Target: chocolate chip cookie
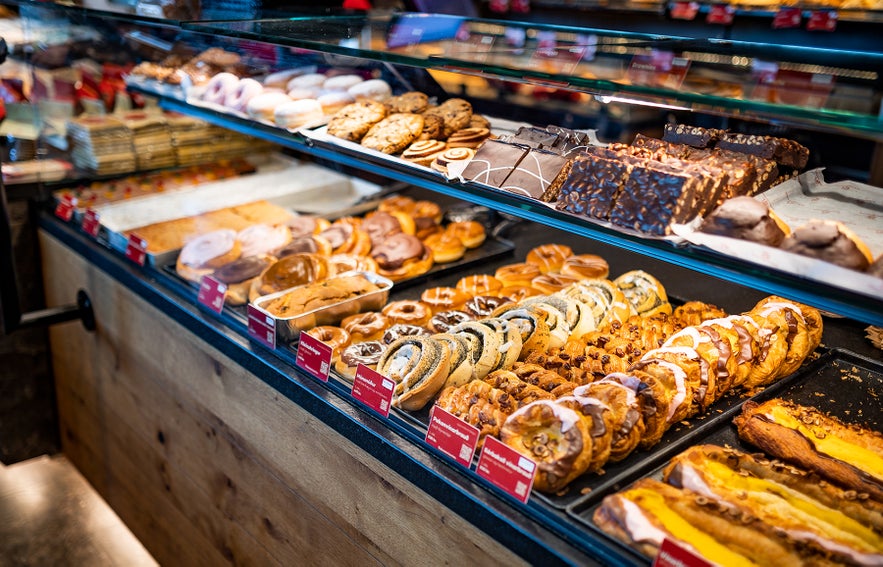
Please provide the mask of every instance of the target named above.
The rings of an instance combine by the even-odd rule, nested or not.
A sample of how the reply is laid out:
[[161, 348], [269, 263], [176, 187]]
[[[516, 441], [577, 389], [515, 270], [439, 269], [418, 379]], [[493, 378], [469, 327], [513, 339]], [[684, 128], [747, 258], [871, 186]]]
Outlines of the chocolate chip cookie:
[[385, 104], [372, 100], [365, 99], [345, 106], [332, 117], [328, 125], [327, 132], [331, 135], [351, 141], [358, 142], [366, 135], [373, 126], [385, 118], [388, 112]]
[[468, 126], [472, 116], [472, 106], [468, 101], [458, 98], [452, 98], [444, 102], [436, 108], [430, 109], [425, 114], [435, 115], [440, 117], [444, 120], [444, 125], [441, 138], [446, 139], [453, 133]]
[[373, 126], [364, 137], [361, 142], [362, 146], [388, 154], [399, 153], [410, 145], [422, 133], [424, 122], [422, 115], [410, 113], [396, 113], [388, 116]]
[[397, 96], [392, 97], [383, 102], [389, 107], [390, 113], [422, 113], [428, 108], [429, 104], [428, 96], [424, 93], [417, 91], [410, 91]]

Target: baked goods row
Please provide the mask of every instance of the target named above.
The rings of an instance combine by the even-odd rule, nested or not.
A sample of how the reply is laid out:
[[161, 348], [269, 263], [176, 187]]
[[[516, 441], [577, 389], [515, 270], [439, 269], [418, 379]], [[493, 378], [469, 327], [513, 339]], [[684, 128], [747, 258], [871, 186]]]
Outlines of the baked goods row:
[[763, 452], [754, 454], [715, 445], [697, 445], [675, 457], [662, 470], [662, 480], [644, 478], [623, 491], [607, 496], [594, 513], [594, 523], [608, 534], [651, 557], [656, 556], [664, 540], [670, 540], [713, 563], [723, 565], [873, 565], [883, 563], [883, 435], [858, 423], [846, 423], [816, 409], [777, 398], [763, 403], [746, 402], [735, 423], [741, 441]]

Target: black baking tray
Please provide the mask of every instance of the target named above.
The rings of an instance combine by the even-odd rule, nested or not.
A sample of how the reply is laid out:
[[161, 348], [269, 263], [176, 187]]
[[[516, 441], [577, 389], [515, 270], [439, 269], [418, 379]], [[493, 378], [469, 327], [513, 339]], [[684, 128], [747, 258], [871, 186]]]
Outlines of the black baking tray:
[[[871, 430], [880, 431], [883, 426], [883, 367], [880, 363], [844, 349], [832, 349], [785, 381], [777, 383], [749, 399], [760, 403], [776, 397], [802, 405], [815, 407], [846, 422], [858, 423]], [[592, 516], [601, 503], [602, 496], [625, 488], [641, 478], [649, 477], [661, 479], [663, 469], [672, 457], [691, 446], [709, 444], [732, 447], [750, 453], [758, 450], [739, 439], [733, 420], [742, 411], [741, 404], [725, 412], [708, 427], [690, 437], [690, 442], [677, 446], [677, 451], [667, 453], [664, 459], [653, 459], [620, 479], [615, 485], [571, 503], [565, 510], [567, 516], [603, 537], [609, 537], [594, 524]], [[632, 553], [636, 552], [610, 537], [618, 545]]]

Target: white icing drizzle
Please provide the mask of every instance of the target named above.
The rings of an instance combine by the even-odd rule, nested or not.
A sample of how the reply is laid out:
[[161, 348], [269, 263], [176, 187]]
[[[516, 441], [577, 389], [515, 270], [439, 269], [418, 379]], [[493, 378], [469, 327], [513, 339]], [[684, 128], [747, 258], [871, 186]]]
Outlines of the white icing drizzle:
[[620, 496], [619, 500], [622, 506], [624, 513], [625, 528], [632, 540], [636, 542], [646, 542], [659, 547], [667, 536], [667, 533], [652, 524], [638, 505], [624, 497]]
[[[559, 400], [563, 400], [569, 398], [573, 399], [583, 406], [595, 406], [608, 411], [613, 412], [609, 405], [600, 400], [589, 393], [586, 392], [587, 388], [590, 385], [587, 384], [574, 389], [570, 396], [560, 398]], [[580, 388], [584, 391], [579, 392]]]
[[805, 323], [805, 319], [799, 307], [793, 303], [781, 301], [766, 303], [760, 311], [760, 316], [766, 317], [774, 311], [786, 309], [792, 311], [799, 319]]
[[499, 352], [504, 353], [508, 351], [512, 346], [513, 345], [513, 341], [507, 341], [507, 342], [503, 344], [498, 348]]
[[677, 339], [681, 337], [687, 337], [693, 340], [692, 348], [697, 348], [703, 342], [709, 342], [710, 338], [700, 333], [696, 327], [687, 327], [672, 335], [663, 345], [663, 347], [672, 346]]
[[[559, 429], [563, 434], [570, 430], [581, 418], [579, 414], [575, 411], [559, 404], [554, 400], [537, 400], [515, 411], [507, 420], [515, 420], [520, 416], [528, 412], [533, 406], [542, 405], [549, 407], [560, 425]], [[548, 423], [544, 423], [545, 428], [552, 425]]]
[[680, 479], [680, 483], [682, 487], [697, 493], [710, 499], [717, 500], [716, 496], [705, 481], [701, 474], [696, 471], [692, 465], [687, 465], [682, 462], [679, 465]]
[[883, 556], [879, 553], [864, 553], [851, 547], [823, 537], [816, 533], [812, 532], [795, 529], [784, 529], [788, 535], [797, 540], [812, 540], [824, 549], [849, 556], [857, 565], [875, 566], [879, 566], [883, 565]]
[[653, 362], [670, 370], [673, 374], [675, 378], [676, 388], [676, 393], [670, 405], [666, 420], [671, 423], [671, 419], [679, 407], [683, 404], [687, 397], [686, 386], [687, 375], [680, 367], [675, 364], [659, 359], [654, 359]]
[[[598, 384], [608, 384], [621, 389], [625, 391], [626, 395], [626, 402], [628, 406], [634, 406], [636, 403], [636, 390], [614, 379], [607, 379], [612, 375], [609, 375], [603, 379], [595, 383]], [[587, 386], [591, 386], [589, 384], [579, 387], [573, 391], [575, 396], [578, 389]], [[615, 373], [624, 376], [628, 376], [622, 373]]]

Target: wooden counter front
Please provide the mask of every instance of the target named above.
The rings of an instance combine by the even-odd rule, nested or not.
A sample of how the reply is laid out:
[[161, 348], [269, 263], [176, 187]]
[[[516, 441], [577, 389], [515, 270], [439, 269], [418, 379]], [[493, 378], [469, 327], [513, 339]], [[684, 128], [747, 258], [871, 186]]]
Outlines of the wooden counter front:
[[516, 555], [306, 411], [45, 232], [40, 234], [48, 306], [68, 303], [80, 287], [92, 297], [98, 329], [89, 334], [77, 322], [54, 327], [50, 334], [60, 419], [63, 450], [160, 563], [170, 565], [262, 564], [407, 565], [524, 564]]

